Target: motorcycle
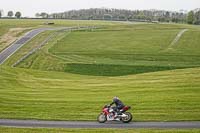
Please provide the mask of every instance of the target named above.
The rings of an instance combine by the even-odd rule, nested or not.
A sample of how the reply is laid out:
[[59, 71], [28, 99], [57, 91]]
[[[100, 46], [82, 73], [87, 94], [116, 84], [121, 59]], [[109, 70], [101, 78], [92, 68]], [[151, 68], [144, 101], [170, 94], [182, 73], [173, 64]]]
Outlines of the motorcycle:
[[107, 105], [105, 105], [102, 110], [102, 112], [98, 115], [97, 120], [100, 123], [105, 123], [107, 121], [122, 121], [124, 123], [129, 123], [132, 119], [132, 114], [129, 112], [125, 112], [131, 108], [130, 106], [126, 106], [120, 110], [118, 110], [122, 113], [118, 114], [117, 115], [117, 111], [116, 113], [111, 106]]

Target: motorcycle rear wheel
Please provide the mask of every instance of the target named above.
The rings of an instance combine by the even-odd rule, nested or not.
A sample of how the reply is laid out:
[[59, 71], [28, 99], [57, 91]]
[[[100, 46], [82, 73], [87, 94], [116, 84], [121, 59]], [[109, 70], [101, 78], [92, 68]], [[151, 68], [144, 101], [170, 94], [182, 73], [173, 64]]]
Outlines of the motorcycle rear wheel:
[[97, 121], [100, 123], [105, 123], [107, 120], [106, 115], [102, 113], [100, 113], [97, 118]]
[[129, 112], [125, 112], [124, 114], [128, 116], [121, 118], [122, 122], [124, 123], [128, 123], [132, 121], [132, 114]]

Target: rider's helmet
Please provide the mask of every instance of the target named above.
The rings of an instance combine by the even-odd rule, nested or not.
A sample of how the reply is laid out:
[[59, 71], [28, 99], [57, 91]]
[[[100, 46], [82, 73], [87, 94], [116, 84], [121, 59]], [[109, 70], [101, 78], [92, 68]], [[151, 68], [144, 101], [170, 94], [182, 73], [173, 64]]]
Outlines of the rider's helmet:
[[113, 102], [117, 101], [118, 100], [120, 99], [116, 96], [114, 97], [113, 98]]

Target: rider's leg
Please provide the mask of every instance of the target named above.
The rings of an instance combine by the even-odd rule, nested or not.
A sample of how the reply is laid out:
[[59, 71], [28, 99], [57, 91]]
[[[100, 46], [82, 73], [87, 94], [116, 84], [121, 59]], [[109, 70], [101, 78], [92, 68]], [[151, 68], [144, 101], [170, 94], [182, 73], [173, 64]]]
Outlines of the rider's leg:
[[119, 106], [118, 105], [117, 110], [118, 115], [122, 115], [122, 112], [119, 110], [123, 109], [123, 106]]

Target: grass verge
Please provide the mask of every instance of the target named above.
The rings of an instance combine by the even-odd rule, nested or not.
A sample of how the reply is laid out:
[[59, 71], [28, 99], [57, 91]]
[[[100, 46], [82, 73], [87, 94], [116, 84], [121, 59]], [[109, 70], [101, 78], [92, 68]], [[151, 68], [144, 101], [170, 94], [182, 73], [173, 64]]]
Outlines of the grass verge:
[[18, 128], [4, 127], [0, 127], [0, 129], [1, 133], [14, 133], [12, 132], [19, 133], [38, 133], [53, 133], [57, 132], [62, 133], [106, 133], [104, 132], [109, 133], [189, 133], [187, 132], [194, 133], [199, 133], [200, 131], [199, 129], [54, 129], [36, 128]]

